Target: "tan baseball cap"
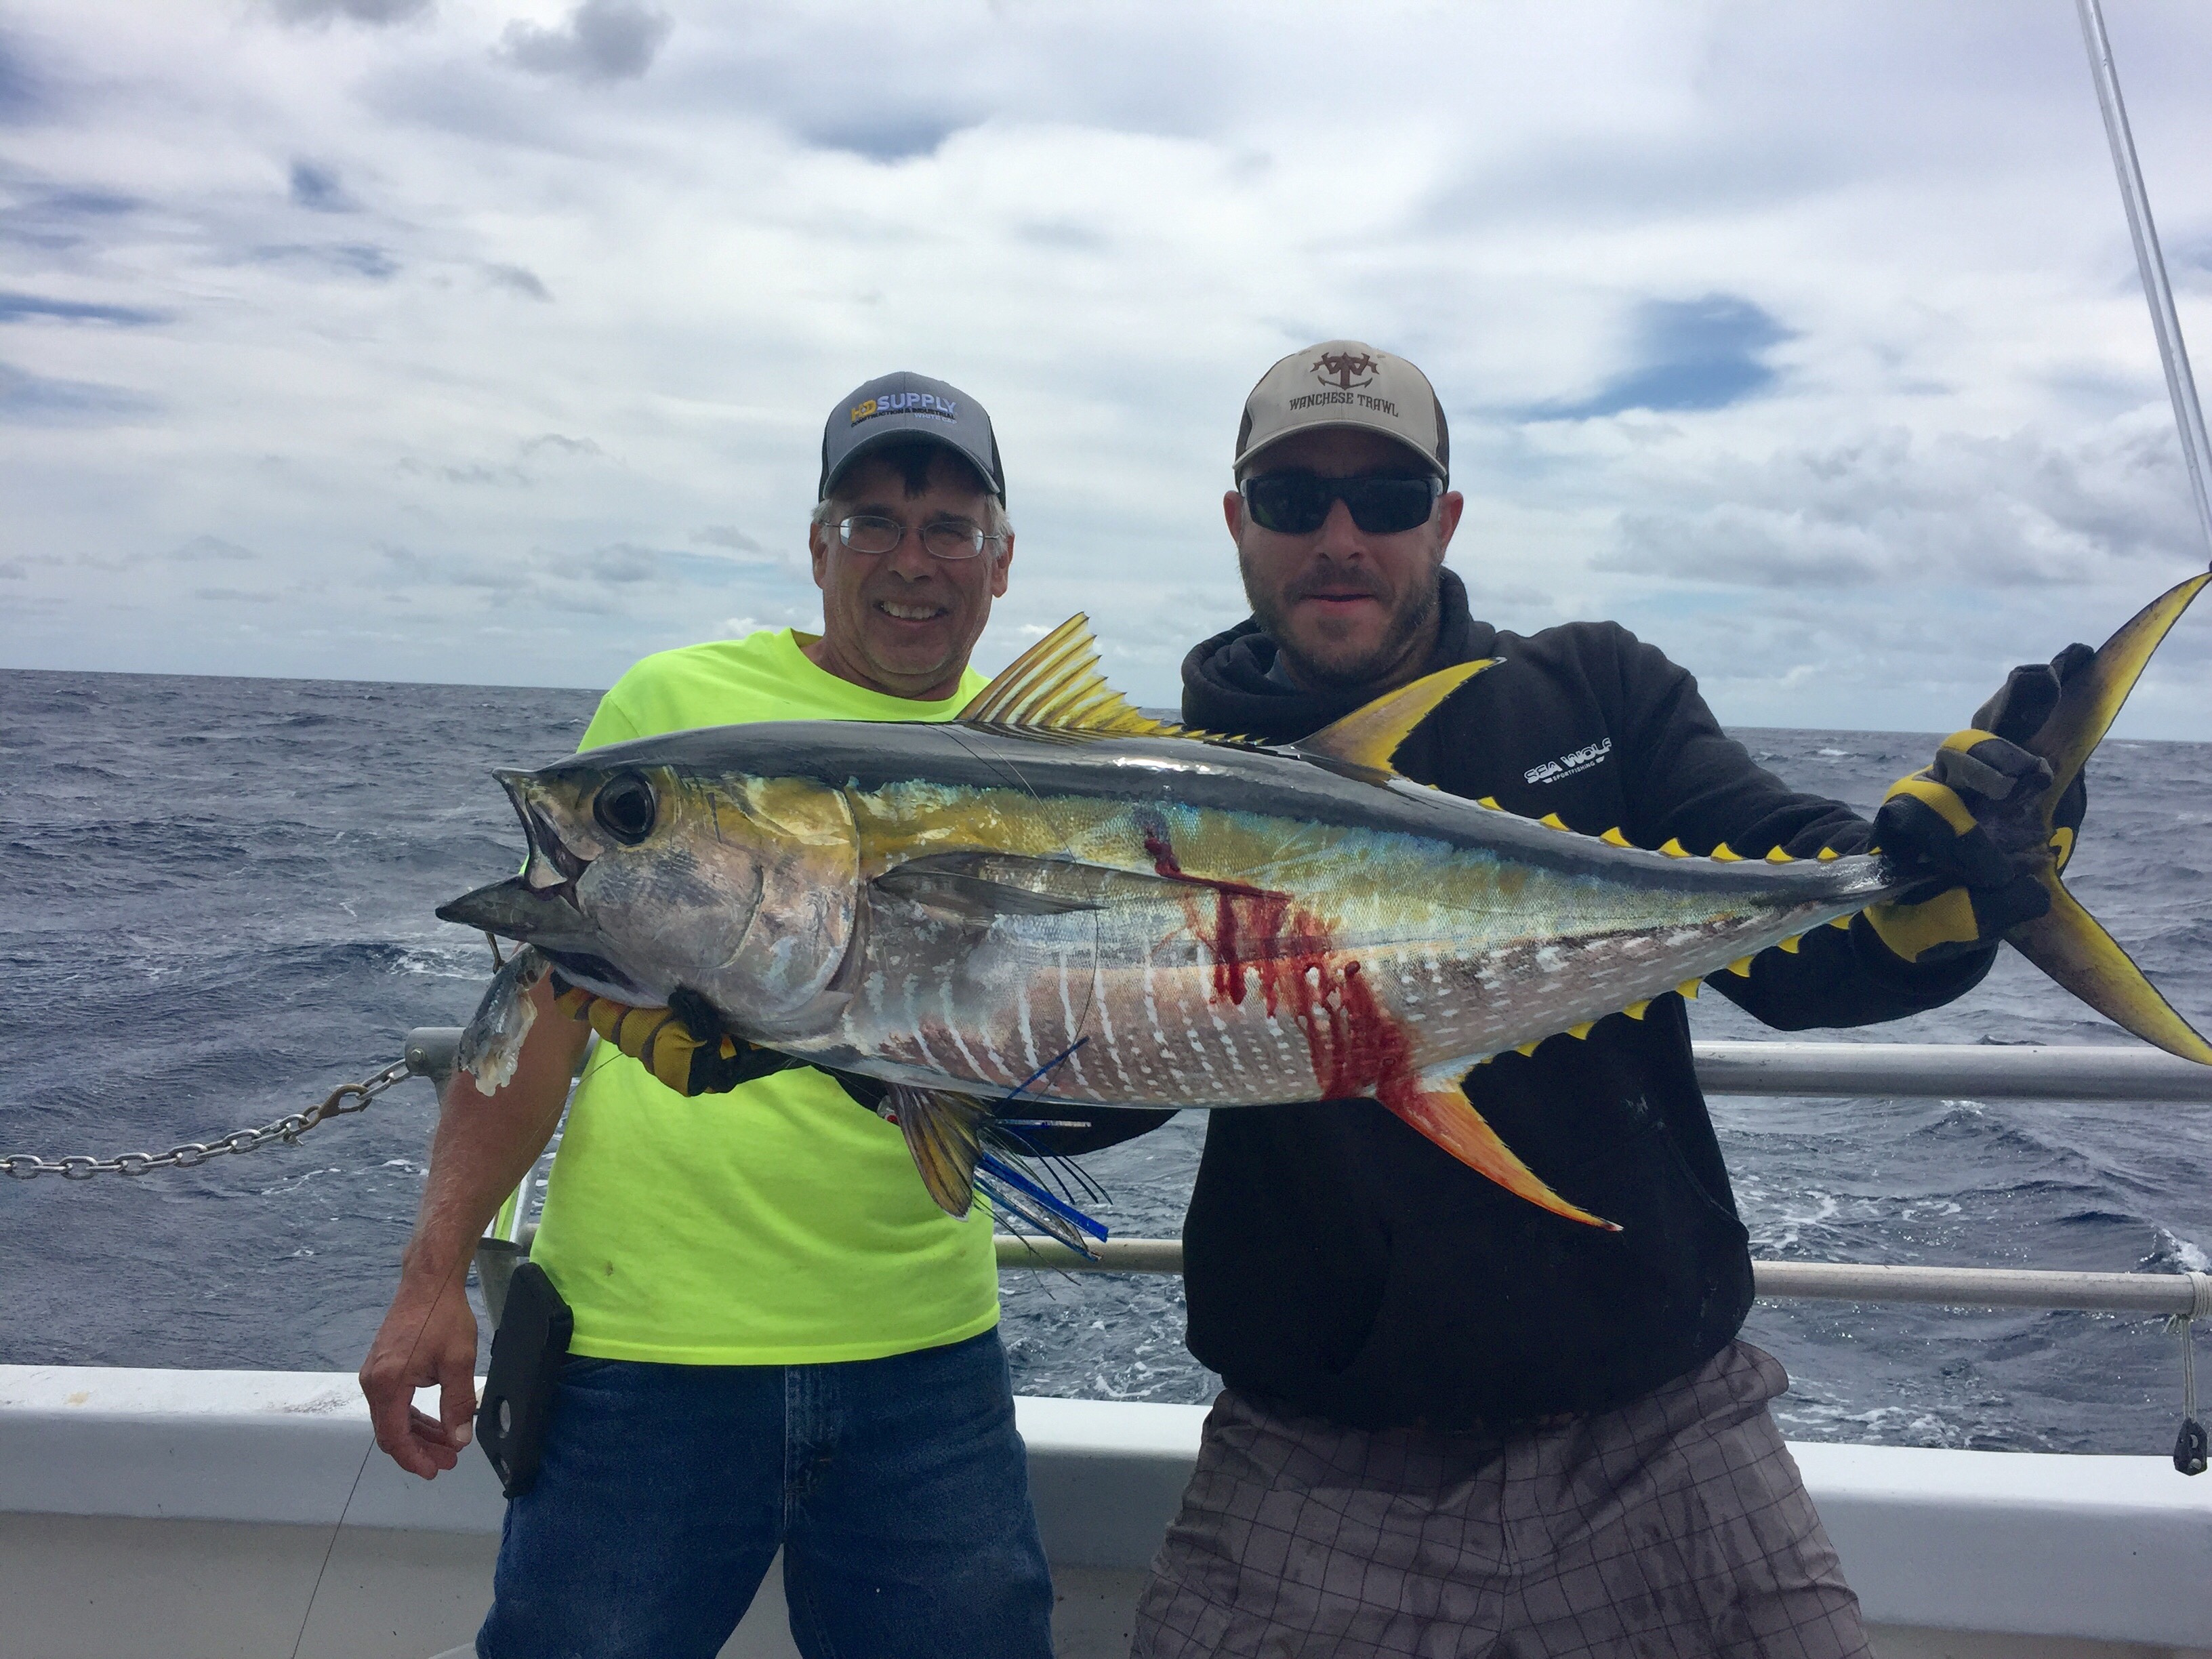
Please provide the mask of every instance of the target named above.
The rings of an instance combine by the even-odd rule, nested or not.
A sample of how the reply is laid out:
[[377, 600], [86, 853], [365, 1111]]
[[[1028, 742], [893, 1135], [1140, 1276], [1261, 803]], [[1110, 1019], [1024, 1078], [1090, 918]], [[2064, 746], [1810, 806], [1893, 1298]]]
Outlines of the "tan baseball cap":
[[1352, 428], [1377, 431], [1412, 449], [1435, 474], [1449, 481], [1449, 434], [1444, 414], [1426, 375], [1411, 362], [1357, 341], [1334, 339], [1281, 358], [1260, 380], [1246, 400], [1232, 468], [1240, 479], [1260, 451], [1293, 433], [1316, 428]]

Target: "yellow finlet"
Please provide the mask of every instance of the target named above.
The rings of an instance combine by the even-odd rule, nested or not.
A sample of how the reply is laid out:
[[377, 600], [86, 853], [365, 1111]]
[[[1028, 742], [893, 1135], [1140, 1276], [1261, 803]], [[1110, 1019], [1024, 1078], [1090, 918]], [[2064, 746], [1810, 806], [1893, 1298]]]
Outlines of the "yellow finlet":
[[1800, 951], [1802, 935], [1790, 937], [1779, 941], [1777, 948], [1787, 953], [1795, 954]]
[[1753, 957], [1747, 956], [1731, 962], [1728, 966], [1728, 971], [1738, 976], [1747, 977], [1751, 973]]
[[1515, 1052], [1528, 1057], [1533, 1057], [1544, 1039], [1538, 1039], [1516, 1046]]
[[1498, 803], [1493, 797], [1483, 797], [1477, 799], [1476, 804], [1480, 807], [1492, 811], [1504, 811]]
[[1650, 1003], [1645, 1000], [1629, 1005], [1621, 1011], [1626, 1016], [1632, 1019], [1641, 1020], [1644, 1018]]
[[1548, 812], [1537, 821], [1545, 826], [1561, 830], [1569, 830], [1570, 827], [1564, 823], [1555, 812]]
[[1784, 864], [1796, 861], [1778, 846], [1770, 849], [1765, 856], [1765, 861], [1776, 864]]
[[1098, 654], [1085, 615], [1078, 612], [1024, 652], [961, 709], [959, 722], [1035, 732], [1194, 738], [1199, 735], [1144, 715], [1107, 684], [1098, 669]]
[[1698, 997], [1702, 981], [1698, 979], [1693, 978], [1683, 981], [1675, 988], [1677, 993], [1687, 999], [1694, 1000]]
[[1588, 1037], [1594, 1026], [1594, 1022], [1584, 1022], [1566, 1028], [1565, 1034], [1577, 1040], [1583, 1040]]
[[1670, 857], [1685, 858], [1692, 856], [1676, 838], [1671, 837], [1657, 849], [1662, 854]]
[[1833, 918], [1827, 926], [1848, 932], [1851, 926], [1853, 918], [1849, 916]]
[[1708, 856], [1715, 861], [1744, 861], [1742, 856], [1733, 850], [1723, 842], [1716, 847]]
[[1816, 856], [1818, 861], [1833, 861], [1841, 856], [1833, 848], [1823, 847], [1819, 851]]
[[1607, 830], [1597, 838], [1608, 844], [1624, 848], [1632, 847], [1632, 843], [1626, 837], [1620, 829], [1617, 827]]
[[1491, 658], [1460, 664], [1429, 675], [1381, 697], [1293, 745], [1299, 752], [1385, 773], [1392, 772], [1391, 758], [1413, 730], [1464, 683], [1497, 661]]

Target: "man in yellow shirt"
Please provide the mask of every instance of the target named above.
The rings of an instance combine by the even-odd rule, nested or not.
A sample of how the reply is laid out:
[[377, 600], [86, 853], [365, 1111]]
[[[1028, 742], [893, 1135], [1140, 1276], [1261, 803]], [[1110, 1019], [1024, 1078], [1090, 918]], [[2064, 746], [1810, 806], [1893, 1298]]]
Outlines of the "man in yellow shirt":
[[[901, 1133], [812, 1067], [790, 1067], [688, 1100], [611, 1043], [600, 1044], [576, 1090], [532, 1255], [573, 1310], [574, 1329], [536, 1481], [509, 1504], [490, 1613], [477, 1640], [483, 1659], [711, 1659], [742, 1616], [779, 1547], [793, 1637], [805, 1655], [1049, 1656], [1052, 1590], [1030, 1505], [999, 1321], [991, 1218], [981, 1205], [960, 1221], [942, 1213], [917, 1179]], [[901, 373], [867, 383], [830, 413], [809, 543], [825, 620], [819, 636], [786, 629], [658, 653], [635, 665], [603, 699], [580, 746], [586, 749], [680, 729], [769, 719], [948, 720], [985, 684], [968, 658], [1006, 582], [1014, 544], [996, 440], [981, 405], [945, 383]], [[453, 1467], [470, 1437], [477, 1328], [460, 1288], [477, 1238], [553, 1133], [588, 1027], [561, 1014], [542, 983], [536, 1020], [510, 1083], [487, 1100], [463, 1077], [448, 1098], [398, 1290], [361, 1372], [380, 1447], [424, 1479]], [[441, 1386], [441, 1421], [410, 1408], [415, 1388]]]

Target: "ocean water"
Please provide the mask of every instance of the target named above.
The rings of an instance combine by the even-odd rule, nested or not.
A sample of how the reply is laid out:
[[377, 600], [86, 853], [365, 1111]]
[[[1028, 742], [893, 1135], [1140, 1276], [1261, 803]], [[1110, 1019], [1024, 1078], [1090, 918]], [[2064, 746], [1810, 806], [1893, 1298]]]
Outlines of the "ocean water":
[[[0, 1153], [149, 1151], [276, 1118], [397, 1057], [408, 1027], [465, 1021], [490, 966], [482, 938], [435, 921], [435, 904], [514, 866], [520, 839], [489, 768], [548, 760], [573, 749], [595, 702], [583, 691], [7, 672], [0, 683]], [[356, 1365], [388, 1296], [421, 1185], [435, 1102], [413, 1081], [299, 1144], [131, 1180], [0, 1182], [1, 1363], [323, 1369]], [[2212, 1239], [2212, 1124], [2202, 1108], [2106, 1103], [1719, 1099], [1714, 1110], [1757, 1255], [1796, 1259], [2161, 1272], [2205, 1267]], [[2141, 1453], [2168, 1450], [2180, 1410], [2179, 1340], [2154, 1323], [2073, 1313], [2000, 1313], [1799, 1303], [1759, 1304], [1747, 1333], [1784, 1358], [1794, 1380], [1778, 1412], [1792, 1437], [1888, 1443]], [[2212, 1021], [2212, 745], [2110, 743], [2092, 767], [2090, 813], [2072, 884], [2185, 1013]], [[1003, 1280], [1017, 1387], [1030, 1394], [1203, 1401], [1215, 1382], [1183, 1350], [1179, 1280], [1018, 1273]], [[2008, 955], [1981, 990], [1947, 1010], [1838, 1040], [2113, 1043], [2130, 1042]], [[1739, 735], [1785, 779], [1869, 810], [1889, 780], [1925, 760], [1932, 738], [1884, 732], [1748, 731]], [[1103, 1218], [1127, 1237], [1177, 1231], [1204, 1128], [1193, 1113], [1152, 1135], [1085, 1161], [1115, 1200]], [[1757, 1036], [1761, 1028], [1710, 994], [1695, 1006], [1701, 1036]]]

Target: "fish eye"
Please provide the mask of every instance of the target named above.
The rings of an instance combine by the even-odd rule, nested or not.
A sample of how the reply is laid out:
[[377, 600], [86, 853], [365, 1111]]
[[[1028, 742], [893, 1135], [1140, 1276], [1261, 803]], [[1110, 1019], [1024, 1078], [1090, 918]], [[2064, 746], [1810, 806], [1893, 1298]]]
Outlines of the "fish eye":
[[635, 846], [652, 833], [656, 819], [656, 800], [650, 785], [637, 773], [624, 773], [616, 775], [599, 790], [593, 802], [592, 811], [596, 822], [619, 842]]

